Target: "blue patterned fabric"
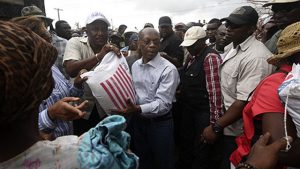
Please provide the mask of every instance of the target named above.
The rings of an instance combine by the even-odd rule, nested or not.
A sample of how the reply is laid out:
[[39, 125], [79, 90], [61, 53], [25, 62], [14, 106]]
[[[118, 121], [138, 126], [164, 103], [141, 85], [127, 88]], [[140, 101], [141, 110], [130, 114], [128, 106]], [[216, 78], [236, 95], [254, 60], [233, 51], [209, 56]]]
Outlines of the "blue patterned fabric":
[[113, 115], [108, 117], [103, 120], [95, 127], [91, 129], [83, 135], [82, 141], [79, 147], [77, 159], [81, 169], [136, 169], [138, 166], [138, 157], [134, 154], [128, 152], [130, 140], [130, 135], [123, 131], [126, 126], [126, 121], [124, 117], [117, 115]]

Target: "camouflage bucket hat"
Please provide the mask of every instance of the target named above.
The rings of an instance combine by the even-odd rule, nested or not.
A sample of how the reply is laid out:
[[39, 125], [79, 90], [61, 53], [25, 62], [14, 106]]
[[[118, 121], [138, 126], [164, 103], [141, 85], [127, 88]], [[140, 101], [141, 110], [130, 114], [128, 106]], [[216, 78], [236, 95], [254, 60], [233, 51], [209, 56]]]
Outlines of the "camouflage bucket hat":
[[41, 10], [41, 9], [36, 6], [28, 6], [24, 7], [21, 11], [21, 15], [24, 16], [34, 16], [42, 18], [44, 18], [49, 21], [51, 22], [54, 20], [45, 16], [47, 15]]

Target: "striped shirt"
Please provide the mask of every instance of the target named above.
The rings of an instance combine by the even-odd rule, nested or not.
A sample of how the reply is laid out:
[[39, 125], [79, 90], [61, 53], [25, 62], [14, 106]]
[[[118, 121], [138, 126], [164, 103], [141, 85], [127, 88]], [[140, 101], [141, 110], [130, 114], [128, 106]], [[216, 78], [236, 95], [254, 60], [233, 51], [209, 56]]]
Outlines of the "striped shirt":
[[57, 49], [58, 53], [57, 58], [55, 64], [62, 73], [67, 77], [69, 77], [65, 72], [64, 68], [62, 64], [64, 54], [66, 45], [67, 44], [67, 40], [58, 36], [54, 33], [51, 33], [52, 39], [52, 40], [51, 44]]
[[65, 121], [57, 119], [55, 120], [51, 120], [48, 115], [48, 108], [58, 101], [64, 98], [65, 97], [79, 97], [83, 95], [83, 90], [79, 89], [78, 89], [71, 84], [64, 76], [54, 64], [52, 67], [52, 76], [54, 80], [55, 86], [50, 96], [40, 104], [39, 109], [39, 129], [47, 133], [52, 133], [55, 138], [60, 136], [73, 134], [73, 130], [72, 121]]

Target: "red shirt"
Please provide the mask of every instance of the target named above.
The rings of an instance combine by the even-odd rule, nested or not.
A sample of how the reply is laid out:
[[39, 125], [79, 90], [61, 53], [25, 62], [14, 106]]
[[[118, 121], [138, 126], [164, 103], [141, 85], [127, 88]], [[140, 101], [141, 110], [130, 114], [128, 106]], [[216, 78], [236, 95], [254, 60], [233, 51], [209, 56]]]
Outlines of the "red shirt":
[[287, 74], [286, 72], [291, 71], [292, 67], [288, 65], [283, 65], [279, 68], [284, 72], [278, 72], [271, 75], [262, 80], [255, 90], [252, 97], [251, 101], [247, 104], [243, 111], [244, 134], [236, 138], [236, 142], [238, 147], [231, 155], [230, 160], [235, 166], [241, 161], [242, 157], [246, 156], [249, 154], [251, 147], [251, 141], [254, 135], [254, 125], [253, 120], [259, 115], [266, 113], [275, 113], [277, 112], [284, 113], [284, 107], [280, 100], [277, 90], [284, 80]]
[[206, 86], [209, 98], [210, 114], [210, 124], [214, 124], [223, 114], [223, 108], [222, 110], [223, 105], [221, 93], [221, 89], [219, 73], [219, 68], [222, 62], [222, 60], [220, 56], [214, 53], [210, 53], [205, 57], [204, 61], [203, 66], [205, 72]]

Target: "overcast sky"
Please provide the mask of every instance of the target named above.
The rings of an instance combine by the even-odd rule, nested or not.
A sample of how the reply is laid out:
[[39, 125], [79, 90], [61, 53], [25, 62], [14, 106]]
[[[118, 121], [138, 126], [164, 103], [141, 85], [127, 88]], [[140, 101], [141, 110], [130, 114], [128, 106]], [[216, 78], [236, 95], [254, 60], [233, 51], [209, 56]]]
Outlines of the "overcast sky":
[[170, 16], [174, 24], [181, 22], [186, 23], [192, 21], [196, 22], [204, 19], [208, 21], [213, 18], [220, 18], [228, 16], [235, 8], [245, 5], [249, 5], [246, 0], [45, 0], [46, 15], [54, 20], [54, 24], [58, 20], [57, 11], [53, 8], [59, 8], [63, 10], [60, 13], [60, 19], [68, 21], [72, 28], [75, 28], [75, 23], [79, 22], [81, 26], [85, 26], [85, 21], [88, 14], [94, 11], [100, 11], [106, 16], [114, 27], [117, 27], [121, 24], [125, 24], [128, 26], [128, 30], [134, 30], [134, 28], [141, 29], [146, 21], [154, 24], [157, 29], [158, 19], [162, 16]]

